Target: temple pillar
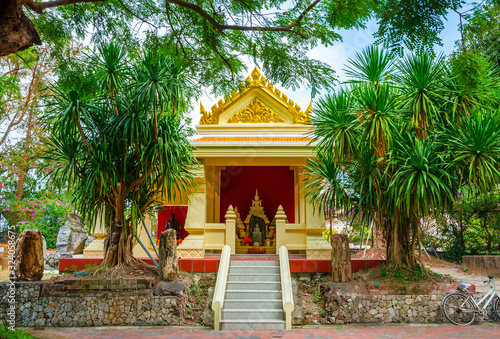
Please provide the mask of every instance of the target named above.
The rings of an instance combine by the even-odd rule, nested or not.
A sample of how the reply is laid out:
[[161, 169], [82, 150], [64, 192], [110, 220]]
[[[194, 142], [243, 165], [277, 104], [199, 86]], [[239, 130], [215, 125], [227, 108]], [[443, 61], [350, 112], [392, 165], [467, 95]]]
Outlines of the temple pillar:
[[94, 231], [93, 231], [92, 235], [96, 237], [96, 238], [88, 247], [83, 250], [83, 257], [86, 258], [88, 257], [93, 258], [104, 258], [104, 243], [107, 232], [105, 225], [105, 221], [103, 213], [98, 213], [95, 223]]
[[189, 234], [177, 248], [179, 258], [203, 258], [205, 254], [205, 243], [204, 238], [206, 201], [205, 192], [197, 192], [190, 195], [190, 204], [188, 208], [188, 211], [184, 228]]
[[275, 240], [276, 246], [276, 254], [279, 254], [279, 248], [282, 246], [286, 246], [286, 216], [282, 206], [280, 205], [277, 212], [275, 217], [276, 221], [276, 236]]
[[307, 259], [331, 259], [331, 252], [332, 248], [326, 239], [322, 237], [322, 232], [326, 229], [325, 224], [325, 219], [322, 213], [314, 210], [312, 204], [306, 202], [306, 209], [305, 213], [306, 221], [306, 253]]
[[233, 209], [232, 205], [230, 205], [225, 215], [226, 224], [225, 239], [225, 244], [230, 246], [231, 248], [231, 254], [235, 254], [236, 244], [235, 245], [236, 231], [236, 215]]

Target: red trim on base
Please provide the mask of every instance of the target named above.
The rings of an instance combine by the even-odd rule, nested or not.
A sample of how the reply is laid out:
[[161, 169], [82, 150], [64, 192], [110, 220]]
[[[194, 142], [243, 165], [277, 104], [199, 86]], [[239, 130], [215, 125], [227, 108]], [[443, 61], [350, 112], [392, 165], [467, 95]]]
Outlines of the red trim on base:
[[[290, 265], [290, 269], [292, 273], [331, 273], [331, 260], [327, 259], [289, 259]], [[201, 258], [197, 259], [185, 258], [178, 259], [180, 271], [188, 272], [205, 273], [218, 272], [220, 258]], [[80, 270], [84, 269], [86, 265], [98, 265], [102, 263], [103, 258], [62, 258], [59, 262], [59, 271], [63, 272], [67, 270]], [[351, 259], [352, 273], [365, 269], [372, 268], [381, 263], [385, 263], [385, 260], [371, 259]], [[276, 261], [279, 259], [271, 258], [239, 258], [231, 260], [249, 260]], [[149, 265], [153, 265], [153, 262], [148, 258], [139, 258]]]

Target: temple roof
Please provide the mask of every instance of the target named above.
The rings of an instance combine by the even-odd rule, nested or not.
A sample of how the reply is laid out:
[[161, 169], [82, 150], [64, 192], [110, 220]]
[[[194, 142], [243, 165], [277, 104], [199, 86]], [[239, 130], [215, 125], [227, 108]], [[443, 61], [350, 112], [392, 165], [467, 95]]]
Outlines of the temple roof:
[[193, 142], [242, 142], [246, 143], [249, 142], [304, 142], [306, 143], [314, 141], [312, 138], [297, 136], [279, 136], [267, 137], [245, 136], [199, 136], [190, 140]]
[[213, 163], [220, 163], [224, 165], [238, 158], [245, 158], [246, 163], [255, 162], [259, 159], [265, 158], [269, 159], [259, 163], [280, 163], [279, 158], [287, 158], [288, 163], [303, 163], [303, 159], [313, 156], [315, 143], [309, 135], [315, 127], [310, 124], [311, 105], [304, 111], [292, 100], [266, 79], [256, 67], [239, 89], [234, 91], [224, 99], [221, 99], [208, 113], [200, 102], [200, 108], [201, 114], [200, 125], [196, 125], [197, 135], [189, 137], [190, 144], [195, 147], [194, 153], [197, 158], [202, 159], [212, 158]]
[[289, 125], [310, 124], [311, 120], [310, 115], [312, 111], [312, 102], [304, 112], [301, 107], [265, 78], [256, 66], [244, 83], [225, 98], [220, 100], [217, 104], [213, 105], [210, 112], [206, 111], [200, 101], [200, 112], [202, 116], [200, 120], [200, 125], [220, 125], [263, 124], [278, 124]]

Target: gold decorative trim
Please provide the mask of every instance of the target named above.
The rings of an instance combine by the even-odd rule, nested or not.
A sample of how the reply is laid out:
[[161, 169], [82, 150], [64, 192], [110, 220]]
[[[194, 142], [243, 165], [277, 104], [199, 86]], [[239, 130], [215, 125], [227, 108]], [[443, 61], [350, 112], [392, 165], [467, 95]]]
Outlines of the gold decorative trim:
[[293, 124], [310, 124], [311, 120], [310, 116], [312, 109], [311, 103], [306, 111], [302, 111], [300, 106], [283, 93], [265, 78], [265, 77], [256, 66], [251, 73], [251, 75], [246, 78], [245, 83], [241, 83], [238, 90], [233, 90], [231, 94], [224, 99], [220, 99], [218, 103], [212, 106], [211, 112], [207, 112], [200, 102], [200, 113], [202, 116], [200, 120], [200, 125], [215, 125], [219, 124], [219, 116], [225, 111], [229, 104], [233, 103], [236, 99], [244, 97], [246, 93], [253, 88], [259, 89], [267, 93], [282, 104], [286, 106], [286, 111], [293, 117]]
[[274, 112], [270, 108], [265, 106], [260, 100], [256, 99], [247, 106], [242, 109], [228, 120], [228, 123], [267, 123], [271, 122], [276, 123], [281, 123], [286, 122], [281, 116]]
[[306, 110], [306, 111], [300, 113], [294, 117], [294, 124], [310, 124], [312, 123], [310, 115], [312, 112], [312, 100]]
[[309, 259], [331, 259], [331, 250], [306, 250], [306, 258]]
[[205, 125], [218, 124], [219, 120], [217, 115], [217, 117], [212, 114], [207, 112], [200, 101], [200, 113], [202, 116], [200, 120], [200, 124]]

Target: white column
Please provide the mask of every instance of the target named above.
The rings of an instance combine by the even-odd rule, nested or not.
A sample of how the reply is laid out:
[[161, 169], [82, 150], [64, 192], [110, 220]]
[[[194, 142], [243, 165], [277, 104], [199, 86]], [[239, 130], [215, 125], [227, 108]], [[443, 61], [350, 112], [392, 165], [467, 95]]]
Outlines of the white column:
[[286, 238], [285, 240], [286, 234], [286, 216], [283, 207], [280, 205], [277, 212], [275, 217], [276, 221], [276, 240], [275, 238], [276, 246], [276, 254], [279, 254], [279, 248], [282, 246], [286, 246]]
[[226, 213], [225, 217], [226, 221], [225, 242], [225, 244], [230, 246], [231, 248], [231, 254], [235, 254], [235, 250], [236, 226], [236, 215], [233, 209], [232, 205], [230, 205], [227, 212]]

